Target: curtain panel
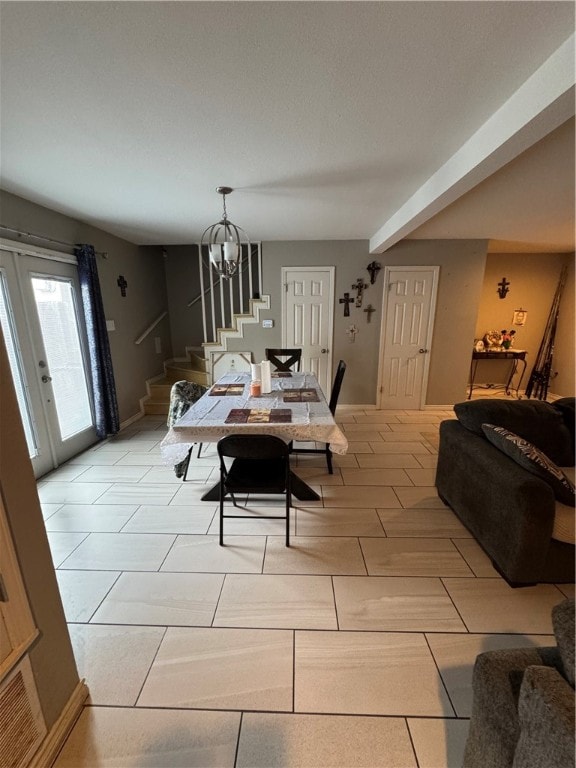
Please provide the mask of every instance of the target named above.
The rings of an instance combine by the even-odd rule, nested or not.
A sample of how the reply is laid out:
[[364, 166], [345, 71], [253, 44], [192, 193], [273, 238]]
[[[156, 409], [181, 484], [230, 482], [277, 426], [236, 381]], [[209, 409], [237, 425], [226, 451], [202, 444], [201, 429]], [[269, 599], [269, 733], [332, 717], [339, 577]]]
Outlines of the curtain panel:
[[95, 427], [98, 435], [101, 439], [118, 433], [119, 429], [119, 417], [113, 369], [103, 304], [97, 268], [95, 248], [91, 245], [80, 244], [74, 250], [78, 263], [78, 269], [88, 340], [88, 344], [91, 368], [92, 386], [95, 414]]

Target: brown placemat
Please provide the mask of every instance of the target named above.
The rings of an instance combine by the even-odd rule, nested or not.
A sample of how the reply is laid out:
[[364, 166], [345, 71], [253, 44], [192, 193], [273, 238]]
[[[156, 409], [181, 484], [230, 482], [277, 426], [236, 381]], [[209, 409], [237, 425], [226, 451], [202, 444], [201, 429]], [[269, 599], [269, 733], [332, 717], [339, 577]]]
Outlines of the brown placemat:
[[284, 402], [319, 402], [320, 400], [318, 393], [315, 388], [301, 388], [299, 389], [295, 389], [284, 391], [283, 396]]
[[292, 420], [292, 414], [290, 409], [231, 409], [225, 421], [226, 424], [263, 423], [290, 423]]
[[216, 384], [210, 389], [209, 394], [211, 396], [242, 396], [244, 392], [244, 384]]
[[272, 379], [273, 378], [280, 377], [284, 378], [285, 377], [292, 377], [292, 373], [289, 371], [276, 371], [271, 374]]

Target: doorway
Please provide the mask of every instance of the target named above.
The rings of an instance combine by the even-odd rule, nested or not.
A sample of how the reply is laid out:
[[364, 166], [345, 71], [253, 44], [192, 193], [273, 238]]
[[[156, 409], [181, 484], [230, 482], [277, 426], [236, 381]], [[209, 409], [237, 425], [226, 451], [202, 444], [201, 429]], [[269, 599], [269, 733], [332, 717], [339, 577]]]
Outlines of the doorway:
[[327, 399], [330, 395], [331, 383], [334, 292], [335, 267], [281, 267], [282, 289], [282, 346], [286, 348], [302, 348], [301, 370], [312, 372], [316, 377]]
[[91, 392], [89, 386], [86, 335], [75, 262], [69, 257], [64, 261], [0, 250], [0, 320], [8, 354], [29, 453], [36, 477], [40, 477], [96, 442]]
[[384, 267], [384, 288], [379, 371], [379, 385], [378, 408], [383, 409], [420, 409], [424, 407], [427, 387], [439, 267]]

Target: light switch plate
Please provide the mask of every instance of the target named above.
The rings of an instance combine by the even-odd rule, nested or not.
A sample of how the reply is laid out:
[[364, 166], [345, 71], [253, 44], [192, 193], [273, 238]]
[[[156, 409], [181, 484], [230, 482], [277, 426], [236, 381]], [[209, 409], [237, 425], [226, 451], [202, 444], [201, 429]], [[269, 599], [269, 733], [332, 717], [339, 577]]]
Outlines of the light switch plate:
[[107, 331], [114, 331], [116, 330], [115, 321], [113, 320], [106, 320], [106, 327]]

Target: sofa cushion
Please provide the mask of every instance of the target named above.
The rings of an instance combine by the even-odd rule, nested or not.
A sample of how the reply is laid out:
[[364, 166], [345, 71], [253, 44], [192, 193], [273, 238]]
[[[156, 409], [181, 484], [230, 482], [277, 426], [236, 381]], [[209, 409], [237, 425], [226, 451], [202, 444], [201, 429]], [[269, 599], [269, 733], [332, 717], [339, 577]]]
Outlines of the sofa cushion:
[[572, 435], [564, 420], [562, 413], [550, 404], [542, 401], [509, 401], [484, 398], [477, 400], [458, 403], [453, 407], [457, 417], [463, 427], [483, 437], [482, 424], [489, 423], [503, 427], [513, 432], [536, 446], [548, 456], [552, 461], [561, 466], [569, 466], [574, 464], [574, 449]]
[[569, 598], [554, 606], [552, 610], [552, 622], [557, 645], [562, 659], [565, 676], [574, 688], [575, 682], [575, 599]]
[[500, 450], [530, 472], [544, 480], [552, 487], [556, 499], [564, 504], [575, 507], [575, 489], [574, 485], [561, 469], [553, 462], [538, 448], [518, 435], [502, 427], [491, 424], [483, 424], [482, 429], [487, 439]]

